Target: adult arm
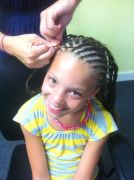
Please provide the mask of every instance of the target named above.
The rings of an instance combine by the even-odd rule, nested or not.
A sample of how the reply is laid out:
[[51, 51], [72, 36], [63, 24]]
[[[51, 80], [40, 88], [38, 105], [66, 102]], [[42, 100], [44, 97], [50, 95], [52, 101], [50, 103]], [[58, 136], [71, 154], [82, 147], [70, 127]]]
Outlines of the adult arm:
[[45, 153], [42, 142], [41, 138], [37, 136], [33, 135], [24, 128], [22, 124], [21, 127], [21, 128], [24, 135], [26, 146], [27, 151], [30, 164], [32, 172], [32, 176], [33, 176], [32, 180], [50, 180], [50, 176], [49, 175], [47, 161]]
[[44, 36], [47, 40], [51, 40], [55, 39], [59, 41], [63, 40], [62, 39], [63, 33], [67, 25], [68, 25], [72, 18], [74, 12], [80, 1], [81, 0], [59, 0], [45, 10], [41, 12], [40, 21], [41, 21], [40, 26], [40, 31], [43, 37]]
[[50, 59], [51, 57], [54, 53], [56, 49], [56, 48], [52, 47], [55, 46], [59, 43], [57, 41], [49, 42], [44, 39], [41, 37], [35, 34], [26, 34], [15, 36], [6, 36], [5, 34], [1, 33], [0, 34], [0, 50], [2, 50], [11, 55], [15, 56], [26, 66], [30, 68], [38, 68], [42, 67], [50, 62]]
[[107, 139], [107, 137], [106, 137], [104, 138], [103, 138], [97, 141], [93, 142], [88, 142], [85, 148], [82, 156], [76, 173], [73, 179], [74, 180], [93, 180], [93, 176], [94, 176], [95, 169], [100, 158], [103, 148], [104, 145]]

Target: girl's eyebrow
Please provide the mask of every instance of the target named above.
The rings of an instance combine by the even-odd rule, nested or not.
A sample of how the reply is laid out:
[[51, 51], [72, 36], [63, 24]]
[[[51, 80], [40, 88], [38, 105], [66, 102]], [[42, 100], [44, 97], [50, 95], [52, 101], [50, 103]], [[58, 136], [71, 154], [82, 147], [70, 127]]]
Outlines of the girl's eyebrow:
[[[84, 93], [84, 90], [82, 89], [80, 89], [76, 87], [68, 87], [70, 88], [66, 87], [69, 89], [81, 92], [82, 93]], [[50, 71], [48, 72], [51, 73], [47, 75], [49, 76], [53, 76], [59, 83], [59, 81], [55, 75]]]
[[56, 77], [49, 69], [49, 73], [55, 77], [56, 79]]
[[57, 80], [55, 81], [58, 81], [59, 83], [59, 81], [55, 75], [56, 74], [54, 74], [50, 71], [49, 70], [48, 77], [51, 76]]
[[74, 91], [78, 91], [79, 93], [83, 93], [85, 92], [81, 89], [73, 87], [69, 88]]

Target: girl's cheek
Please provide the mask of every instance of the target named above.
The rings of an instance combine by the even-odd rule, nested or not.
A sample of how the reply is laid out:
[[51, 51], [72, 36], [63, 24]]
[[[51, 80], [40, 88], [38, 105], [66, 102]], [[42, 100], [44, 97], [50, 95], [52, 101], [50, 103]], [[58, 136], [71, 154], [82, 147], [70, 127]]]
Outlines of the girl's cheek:
[[41, 89], [43, 94], [46, 92], [47, 88], [47, 86], [45, 82], [43, 82], [42, 87]]
[[44, 78], [41, 89], [42, 93], [44, 91], [46, 84], [46, 79]]
[[44, 95], [50, 93], [51, 93], [52, 90], [51, 89], [49, 86], [43, 83], [42, 88], [42, 92]]

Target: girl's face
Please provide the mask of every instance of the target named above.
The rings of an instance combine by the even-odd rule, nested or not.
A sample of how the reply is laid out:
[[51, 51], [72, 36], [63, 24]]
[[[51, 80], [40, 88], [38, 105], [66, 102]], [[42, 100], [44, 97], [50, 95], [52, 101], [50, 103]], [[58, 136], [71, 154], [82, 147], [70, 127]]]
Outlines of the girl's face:
[[45, 99], [48, 116], [52, 118], [60, 118], [66, 115], [74, 115], [83, 112], [84, 109], [87, 102], [91, 97], [91, 96], [95, 94], [96, 92], [97, 79], [92, 69], [89, 64], [68, 53], [64, 53], [60, 51], [59, 50], [55, 57], [53, 62], [46, 75], [42, 86], [42, 93]]

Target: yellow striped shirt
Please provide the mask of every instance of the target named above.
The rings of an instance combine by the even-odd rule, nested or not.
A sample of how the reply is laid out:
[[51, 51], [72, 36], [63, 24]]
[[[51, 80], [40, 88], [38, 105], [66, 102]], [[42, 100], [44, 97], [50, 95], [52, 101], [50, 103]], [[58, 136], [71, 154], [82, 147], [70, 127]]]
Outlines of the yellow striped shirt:
[[41, 136], [44, 145], [44, 149], [47, 157], [50, 175], [52, 180], [71, 180], [75, 173], [81, 158], [81, 156], [87, 142], [90, 141], [96, 141], [106, 136], [110, 133], [117, 130], [117, 127], [111, 115], [102, 105], [97, 99], [93, 98], [91, 101], [91, 110], [92, 108], [91, 116], [85, 125], [77, 129], [73, 130], [62, 131], [58, 131], [52, 128], [49, 124], [47, 120], [45, 103], [41, 94], [38, 94], [25, 103], [20, 109], [14, 119], [16, 121], [23, 125], [28, 131], [37, 136]]

